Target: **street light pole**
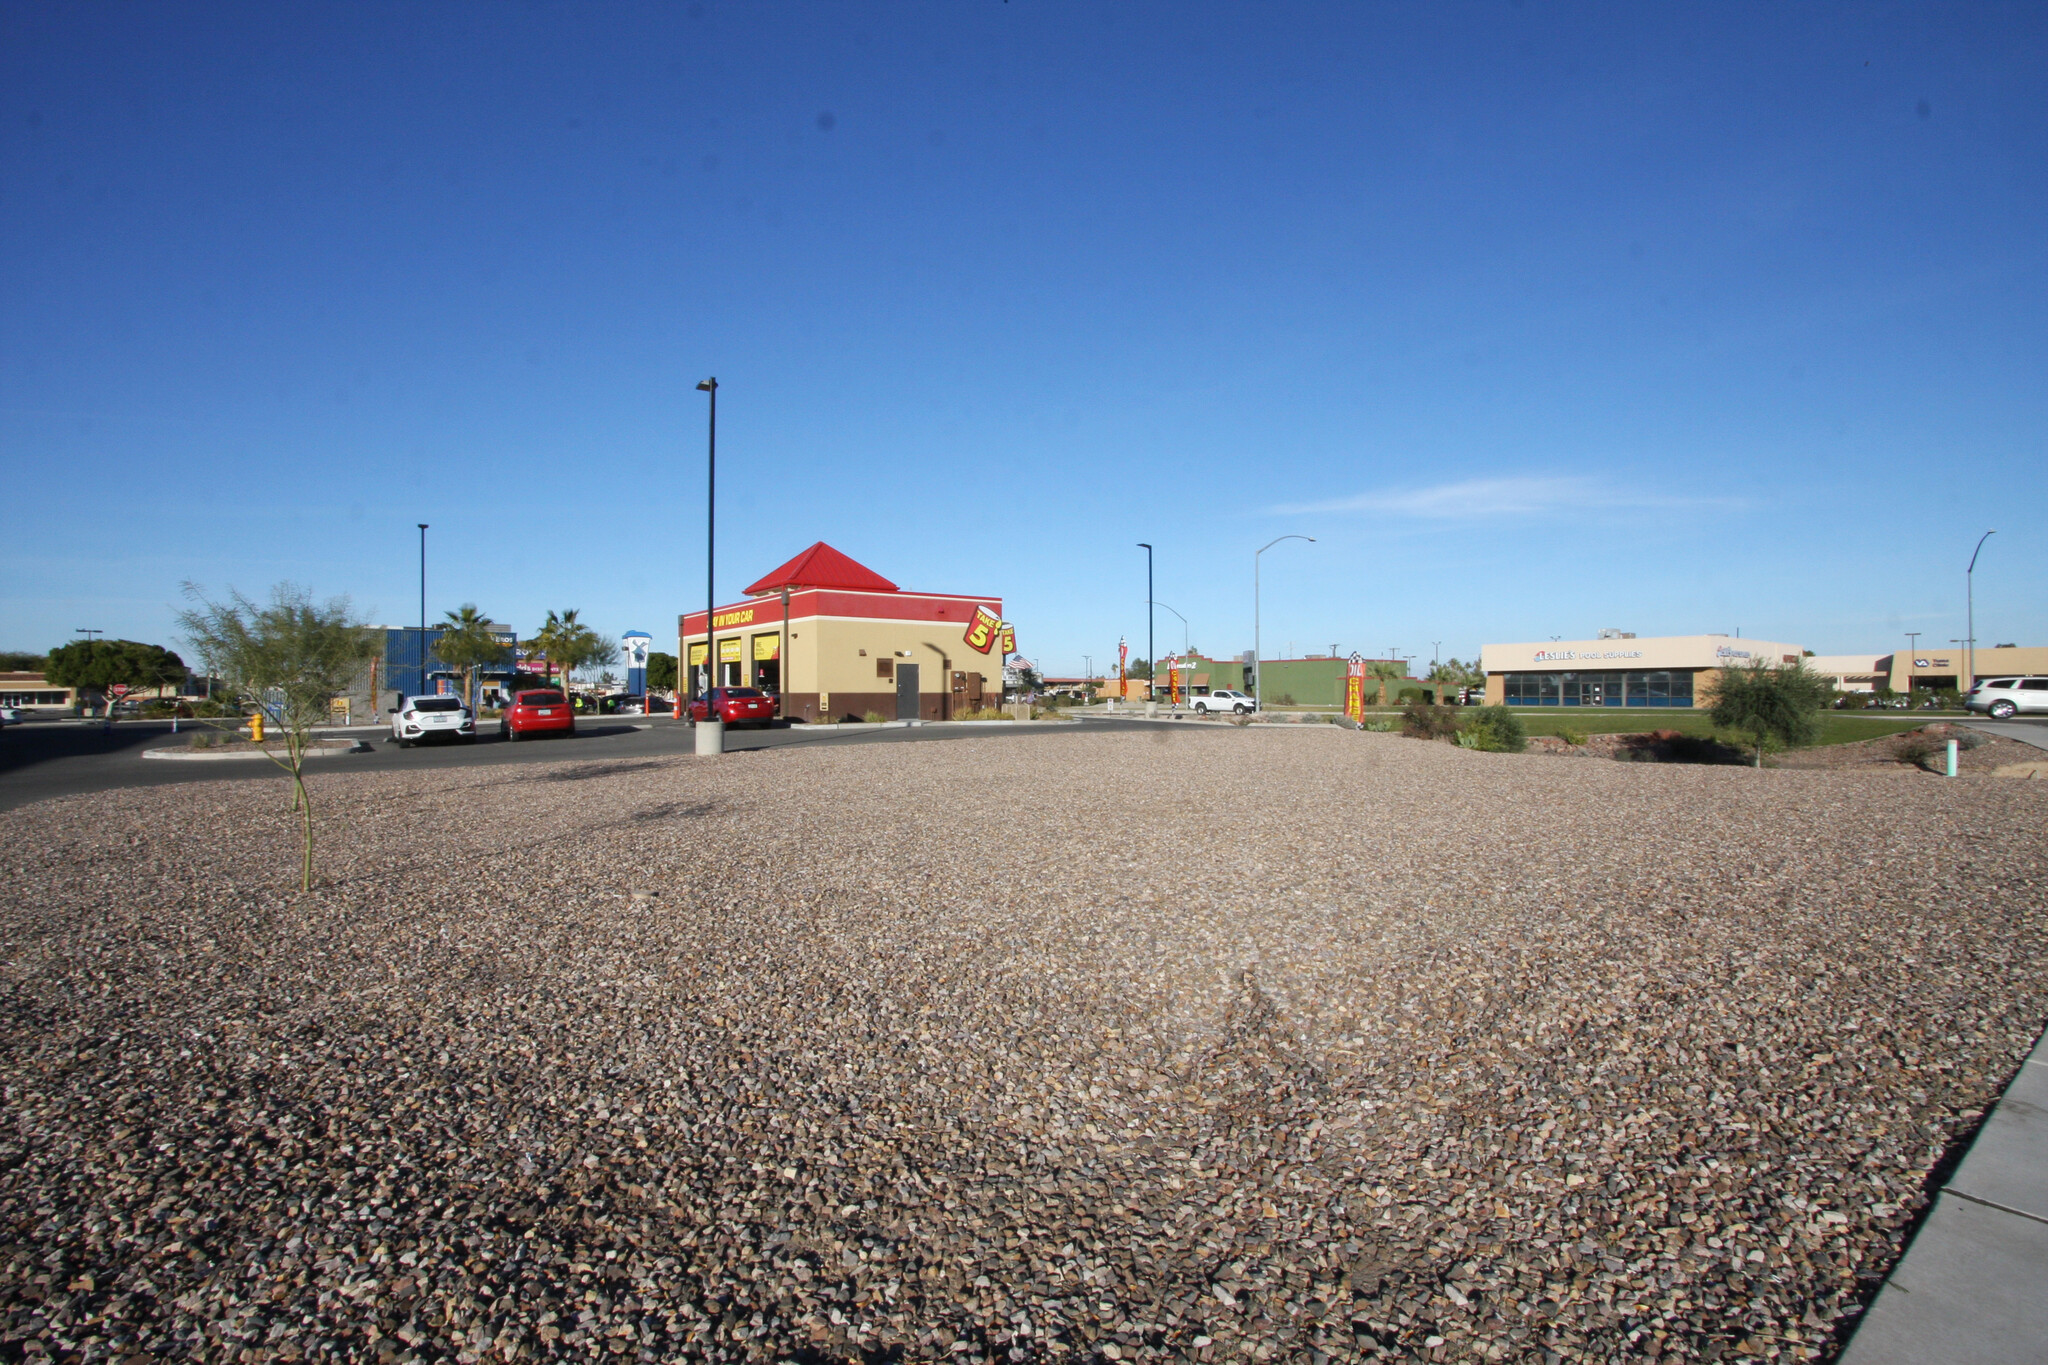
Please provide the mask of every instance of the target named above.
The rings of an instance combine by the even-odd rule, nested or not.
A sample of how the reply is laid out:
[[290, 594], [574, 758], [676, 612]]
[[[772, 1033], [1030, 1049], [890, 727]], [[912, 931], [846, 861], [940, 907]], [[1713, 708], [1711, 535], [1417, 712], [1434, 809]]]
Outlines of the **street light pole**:
[[1255, 552], [1255, 642], [1253, 654], [1253, 682], [1255, 707], [1263, 711], [1262, 645], [1260, 559], [1264, 552], [1282, 541], [1290, 539], [1300, 539], [1314, 543], [1315, 537], [1297, 534], [1288, 534], [1274, 539]]
[[1966, 632], [1968, 639], [1965, 649], [1966, 673], [1960, 690], [1966, 693], [1975, 685], [1974, 670], [1974, 616], [1973, 581], [1974, 567], [1984, 542], [1996, 530], [1987, 530], [1980, 538], [1973, 552], [1966, 574], [1966, 604], [1967, 619]]
[[1182, 621], [1184, 629], [1184, 642], [1183, 651], [1184, 655], [1188, 652], [1190, 647], [1188, 642], [1190, 638], [1187, 619], [1180, 613], [1168, 604], [1162, 603], [1155, 603], [1159, 608], [1166, 609]]
[[723, 723], [711, 705], [710, 693], [716, 669], [716, 652], [714, 623], [715, 603], [715, 495], [716, 395], [719, 386], [715, 376], [698, 383], [696, 389], [709, 394], [707, 473], [707, 582], [706, 649], [703, 678], [706, 715], [697, 730], [696, 752], [702, 756], [722, 753]]
[[420, 589], [419, 596], [420, 616], [418, 695], [425, 694], [426, 628], [426, 601], [425, 582], [426, 572], [425, 533], [429, 525], [421, 522], [418, 526], [420, 534]]
[[1156, 700], [1156, 652], [1154, 642], [1153, 617], [1153, 547], [1148, 543], [1139, 543], [1139, 547], [1147, 550], [1148, 649], [1147, 656], [1148, 678], [1147, 702]]

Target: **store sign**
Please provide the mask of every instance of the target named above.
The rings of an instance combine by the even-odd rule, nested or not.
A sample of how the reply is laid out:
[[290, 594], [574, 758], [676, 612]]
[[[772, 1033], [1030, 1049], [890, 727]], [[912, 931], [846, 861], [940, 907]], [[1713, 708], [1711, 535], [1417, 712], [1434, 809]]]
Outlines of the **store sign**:
[[642, 669], [646, 668], [651, 637], [636, 632], [621, 637], [621, 650], [624, 666], [630, 669]]
[[1016, 637], [1014, 627], [1005, 621], [1000, 628], [1000, 651], [1005, 657], [1016, 652]]
[[1580, 651], [1556, 650], [1552, 651], [1538, 651], [1534, 656], [1535, 663], [1609, 659], [1634, 659], [1643, 657], [1641, 650]]
[[1000, 618], [985, 606], [977, 605], [974, 616], [969, 622], [963, 637], [965, 643], [971, 648], [983, 654], [990, 653], [996, 642], [998, 633], [1002, 626]]
[[716, 614], [713, 618], [713, 629], [724, 629], [730, 627], [752, 624], [756, 618], [756, 608], [750, 606]]
[[736, 637], [718, 641], [718, 658], [721, 663], [738, 662], [742, 659], [742, 641]]
[[688, 663], [693, 668], [700, 667], [705, 663], [709, 649], [705, 643], [697, 643], [689, 646]]
[[1345, 683], [1345, 715], [1355, 723], [1363, 724], [1365, 708], [1365, 659], [1355, 651], [1348, 661]]
[[1717, 646], [1715, 653], [1717, 658], [1736, 658], [1748, 660], [1754, 657], [1751, 651], [1737, 649], [1727, 646]]
[[776, 635], [756, 635], [753, 641], [753, 657], [756, 662], [774, 661], [779, 659], [780, 636]]

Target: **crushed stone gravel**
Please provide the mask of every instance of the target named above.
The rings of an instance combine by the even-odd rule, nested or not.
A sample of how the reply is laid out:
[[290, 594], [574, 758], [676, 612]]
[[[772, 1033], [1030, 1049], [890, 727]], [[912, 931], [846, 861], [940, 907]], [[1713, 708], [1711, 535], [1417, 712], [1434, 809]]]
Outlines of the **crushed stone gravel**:
[[2024, 782], [1929, 782], [1916, 775], [1553, 762], [1321, 727], [1045, 736], [384, 775], [316, 773], [323, 885], [301, 896], [283, 783], [209, 783], [45, 802], [12, 812], [0, 922], [0, 1350], [10, 1359], [283, 1361], [710, 1360], [1823, 1360], [1899, 1253], [1938, 1160], [1998, 1094], [2048, 1016], [2048, 789]]

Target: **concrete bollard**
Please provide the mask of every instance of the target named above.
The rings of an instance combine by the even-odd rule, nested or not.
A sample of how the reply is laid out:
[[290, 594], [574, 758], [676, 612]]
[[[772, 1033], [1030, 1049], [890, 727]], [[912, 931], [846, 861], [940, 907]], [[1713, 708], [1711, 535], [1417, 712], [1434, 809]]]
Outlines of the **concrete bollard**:
[[1946, 745], [1946, 776], [1953, 778], [1958, 776], [1959, 747], [1957, 739], [1949, 739]]
[[1158, 712], [1158, 702], [1148, 700], [1145, 704], [1145, 716], [1149, 719], [1157, 718]]
[[695, 723], [695, 755], [700, 756], [717, 756], [723, 754], [723, 740], [724, 724], [721, 720], [707, 719]]

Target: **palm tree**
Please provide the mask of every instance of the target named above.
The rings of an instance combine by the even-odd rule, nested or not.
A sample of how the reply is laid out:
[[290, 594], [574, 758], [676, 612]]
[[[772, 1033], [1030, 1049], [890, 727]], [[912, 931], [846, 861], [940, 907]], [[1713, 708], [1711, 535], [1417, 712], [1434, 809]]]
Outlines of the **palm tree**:
[[551, 680], [555, 666], [559, 665], [562, 671], [560, 685], [565, 691], [570, 687], [572, 673], [579, 668], [615, 662], [617, 657], [616, 647], [590, 627], [580, 622], [578, 609], [567, 609], [559, 613], [550, 610], [546, 622], [533, 638], [532, 643], [548, 661]]
[[467, 698], [473, 710], [477, 703], [477, 675], [481, 666], [504, 661], [506, 649], [491, 632], [490, 624], [473, 603], [465, 603], [458, 611], [446, 613], [442, 635], [436, 651], [441, 659], [465, 673]]

